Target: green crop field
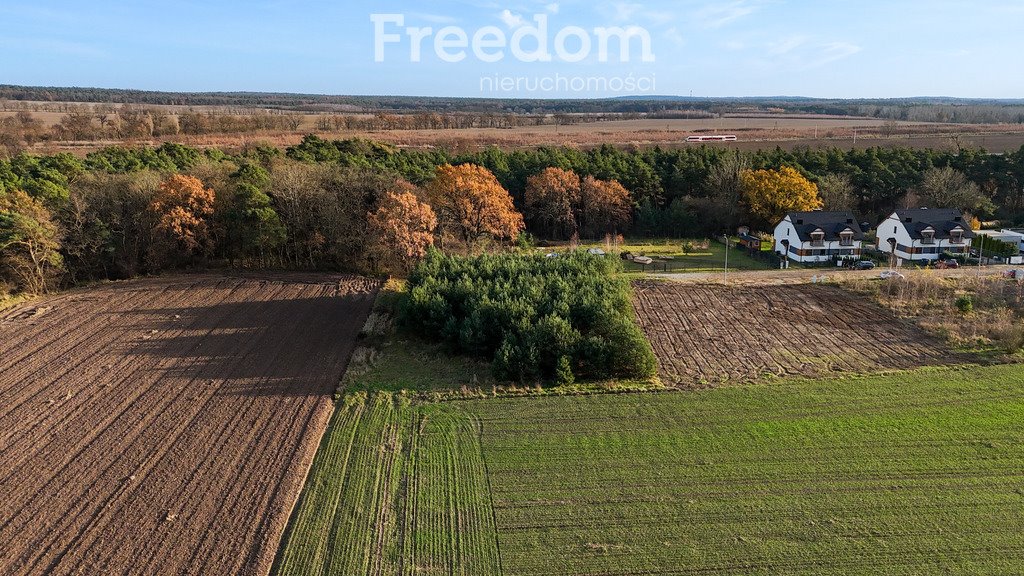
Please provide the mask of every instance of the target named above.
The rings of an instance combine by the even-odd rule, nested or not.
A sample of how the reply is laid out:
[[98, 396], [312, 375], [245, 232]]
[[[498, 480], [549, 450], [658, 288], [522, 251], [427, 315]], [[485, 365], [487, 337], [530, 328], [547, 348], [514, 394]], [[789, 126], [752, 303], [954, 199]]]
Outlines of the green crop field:
[[414, 402], [390, 393], [352, 395], [339, 407], [288, 530], [276, 565], [277, 574], [527, 575], [730, 574], [1015, 574], [1024, 569], [1024, 367], [1010, 366], [928, 369], [895, 375], [816, 381], [789, 381], [700, 392], [491, 399], [435, 403]]

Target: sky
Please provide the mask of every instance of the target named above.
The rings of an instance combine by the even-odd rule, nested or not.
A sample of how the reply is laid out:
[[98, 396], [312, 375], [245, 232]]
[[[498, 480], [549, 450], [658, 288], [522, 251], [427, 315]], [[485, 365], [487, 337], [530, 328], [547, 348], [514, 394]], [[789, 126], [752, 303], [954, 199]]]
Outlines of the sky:
[[[643, 2], [627, 0], [363, 0], [340, 1], [262, 0], [91, 1], [0, 0], [0, 84], [95, 87], [177, 91], [250, 91], [331, 94], [538, 98], [667, 95], [710, 97], [745, 96], [798, 96], [840, 98], [879, 98], [925, 96], [1024, 99], [1024, 0], [967, 1], [919, 0], [660, 0]], [[629, 53], [622, 51], [616, 32], [628, 34]], [[603, 30], [608, 54], [600, 55], [601, 36]]]

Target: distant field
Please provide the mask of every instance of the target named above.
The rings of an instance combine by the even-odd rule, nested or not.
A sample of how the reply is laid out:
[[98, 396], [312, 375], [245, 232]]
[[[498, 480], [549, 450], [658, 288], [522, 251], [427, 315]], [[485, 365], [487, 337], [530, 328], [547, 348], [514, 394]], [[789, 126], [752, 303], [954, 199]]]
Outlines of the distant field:
[[324, 440], [275, 566], [277, 574], [592, 576], [715, 574], [1007, 574], [1024, 572], [1024, 392], [1020, 365], [983, 368], [926, 369], [894, 376], [816, 381], [782, 381], [769, 386], [737, 387], [701, 392], [570, 397], [508, 398], [418, 405], [389, 394], [351, 396], [339, 409]]
[[[883, 147], [946, 148], [961, 146], [983, 147], [996, 152], [1015, 150], [1024, 145], [1024, 124], [952, 124], [925, 122], [898, 122], [864, 117], [781, 114], [728, 115], [709, 119], [660, 119], [646, 118], [503, 128], [475, 128], [432, 130], [366, 130], [324, 131], [317, 128], [321, 113], [289, 112], [300, 121], [297, 130], [267, 131], [238, 134], [177, 135], [153, 139], [150, 144], [172, 141], [199, 146], [237, 147], [256, 142], [267, 142], [280, 146], [296, 145], [305, 134], [316, 133], [326, 138], [344, 138], [361, 137], [413, 148], [445, 147], [460, 150], [497, 146], [507, 148], [562, 145], [578, 147], [593, 147], [605, 144], [673, 147], [694, 146], [685, 142], [686, 136], [698, 134], [737, 134], [738, 142], [709, 144], [747, 150], [781, 147], [788, 150], [798, 146], [852, 148]], [[90, 142], [41, 142], [33, 149], [39, 152], [72, 151], [83, 154], [118, 142], [114, 141]], [[193, 111], [246, 116], [262, 110], [211, 106], [153, 106], [171, 114]], [[55, 110], [67, 105], [56, 103], [37, 103], [47, 110], [32, 113], [48, 127], [58, 123], [65, 112]], [[0, 111], [0, 118], [14, 115], [16, 111]], [[345, 115], [363, 117], [367, 115], [343, 111]], [[133, 140], [132, 144], [148, 143]]]

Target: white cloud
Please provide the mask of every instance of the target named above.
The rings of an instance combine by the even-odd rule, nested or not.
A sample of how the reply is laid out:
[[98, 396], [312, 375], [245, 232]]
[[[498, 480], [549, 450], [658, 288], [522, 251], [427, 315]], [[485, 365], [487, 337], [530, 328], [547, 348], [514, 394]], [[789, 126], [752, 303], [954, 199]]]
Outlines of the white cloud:
[[427, 22], [439, 24], [451, 24], [457, 22], [457, 19], [453, 17], [434, 14], [422, 13], [409, 13], [408, 15], [414, 19], [422, 20]]
[[512, 13], [510, 9], [505, 9], [500, 13], [499, 17], [506, 26], [513, 29], [521, 26], [525, 23], [522, 15]]
[[736, 0], [728, 3], [710, 5], [698, 11], [695, 15], [696, 20], [701, 27], [712, 29], [720, 28], [732, 22], [749, 15], [757, 11], [759, 7], [746, 0]]
[[807, 67], [811, 68], [821, 66], [849, 57], [862, 51], [862, 47], [846, 42], [830, 42], [820, 46], [820, 52], [817, 58], [808, 63]]
[[546, 11], [551, 14], [558, 14], [560, 10], [560, 3], [550, 3], [545, 6]]
[[768, 50], [769, 53], [775, 55], [781, 55], [789, 53], [805, 44], [808, 38], [801, 36], [791, 36], [791, 37], [780, 39], [779, 41], [769, 43]]
[[676, 14], [671, 11], [651, 10], [646, 8], [644, 4], [622, 1], [605, 3], [599, 7], [600, 12], [607, 18], [614, 22], [621, 24], [626, 23], [633, 24], [639, 22], [643, 22], [647, 24], [662, 25], [670, 24], [676, 20]]
[[684, 46], [686, 44], [685, 39], [681, 32], [675, 27], [671, 27], [665, 32], [665, 36], [674, 44], [678, 47]]
[[639, 4], [626, 2], [613, 2], [608, 5], [604, 11], [610, 13], [610, 17], [619, 22], [629, 21], [633, 20], [635, 15], [643, 9], [643, 5]]

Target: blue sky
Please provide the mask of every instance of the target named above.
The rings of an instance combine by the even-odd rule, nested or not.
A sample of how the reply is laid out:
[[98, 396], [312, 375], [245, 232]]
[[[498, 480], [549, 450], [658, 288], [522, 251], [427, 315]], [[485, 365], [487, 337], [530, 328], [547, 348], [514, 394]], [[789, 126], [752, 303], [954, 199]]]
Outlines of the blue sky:
[[[292, 0], [150, 1], [44, 1], [0, 0], [0, 83], [193, 91], [234, 90], [345, 94], [555, 97], [620, 95], [613, 80], [650, 79], [637, 93], [713, 96], [903, 97], [907, 96], [1024, 98], [1024, 0], [960, 2], [936, 0], [743, 0], [701, 1], [562, 0], [308, 1]], [[454, 64], [439, 59], [432, 42], [441, 28], [456, 26], [470, 37], [482, 27], [497, 26], [509, 41], [518, 29], [535, 23], [537, 14], [547, 18], [549, 52], [558, 31], [571, 26], [583, 29], [594, 50], [583, 61], [520, 62], [507, 47], [500, 62], [482, 62], [469, 47], [463, 60]], [[637, 37], [629, 62], [619, 62], [614, 43], [610, 61], [598, 61], [594, 28], [637, 26], [649, 33], [655, 62], [642, 62]], [[411, 62], [408, 32], [390, 23], [384, 31], [401, 34], [402, 42], [385, 44], [384, 62], [376, 62], [373, 14], [403, 14], [406, 27], [432, 28], [434, 34], [423, 41], [421, 62]], [[582, 90], [541, 91], [540, 78], [604, 79]], [[533, 81], [506, 92], [493, 92], [498, 78], [529, 78]], [[583, 40], [569, 34], [565, 50], [580, 52]], [[536, 47], [529, 35], [523, 49]]]

